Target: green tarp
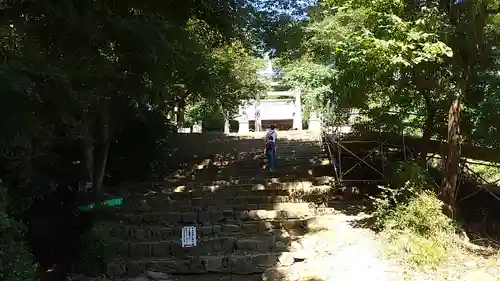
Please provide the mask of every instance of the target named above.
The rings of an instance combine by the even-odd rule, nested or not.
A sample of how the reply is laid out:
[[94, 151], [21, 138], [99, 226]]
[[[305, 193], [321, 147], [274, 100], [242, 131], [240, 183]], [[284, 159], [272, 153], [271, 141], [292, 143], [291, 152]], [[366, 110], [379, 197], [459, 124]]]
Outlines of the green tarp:
[[[115, 198], [113, 199], [105, 200], [103, 203], [106, 205], [113, 207], [121, 207], [121, 206], [123, 203], [123, 198]], [[90, 210], [94, 208], [95, 207], [95, 203], [91, 203], [93, 204], [82, 206], [80, 206], [79, 209], [80, 210], [85, 212]]]

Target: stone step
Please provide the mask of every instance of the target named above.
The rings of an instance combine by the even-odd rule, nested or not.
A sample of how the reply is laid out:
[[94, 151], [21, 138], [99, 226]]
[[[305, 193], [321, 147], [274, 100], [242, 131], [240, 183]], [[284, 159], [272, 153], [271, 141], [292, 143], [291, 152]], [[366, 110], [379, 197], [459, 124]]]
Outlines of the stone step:
[[[226, 198], [226, 202], [230, 202], [232, 204], [223, 204], [224, 200], [219, 200], [214, 203], [211, 202], [210, 198], [192, 198], [201, 200], [194, 205], [186, 204], [187, 201], [176, 201], [172, 202], [167, 200], [161, 201], [163, 200], [157, 198], [152, 199], [153, 203], [149, 202], [139, 202], [135, 201], [126, 205], [121, 211], [123, 213], [166, 212], [188, 212], [217, 211], [224, 211], [228, 210], [241, 211], [259, 209], [265, 209], [269, 210], [275, 208], [275, 204], [294, 203], [302, 203], [299, 198], [295, 198], [282, 196], [272, 197], [271, 196], [267, 198], [240, 198]], [[196, 200], [191, 200], [192, 202], [196, 202]]]
[[[209, 156], [201, 157], [197, 157], [199, 164], [205, 165], [210, 164], [214, 165], [227, 164], [233, 162], [250, 162], [265, 158], [265, 150], [264, 149], [260, 150], [255, 150], [251, 152], [241, 152], [235, 151], [234, 153], [220, 154], [214, 153]], [[278, 148], [276, 152], [277, 159], [292, 161], [296, 160], [301, 161], [299, 160], [319, 159], [327, 157], [329, 155], [323, 151], [298, 150], [285, 150]]]
[[226, 206], [214, 211], [196, 211], [193, 209], [189, 212], [174, 211], [168, 212], [154, 212], [148, 213], [126, 214], [122, 215], [120, 221], [124, 224], [141, 225], [145, 224], [156, 225], [173, 226], [181, 224], [191, 225], [195, 224], [206, 225], [210, 225], [224, 223], [236, 224], [240, 221], [260, 221], [286, 219], [298, 219], [313, 216], [315, 212], [311, 208], [309, 203], [277, 203], [273, 206], [268, 206], [268, 208], [261, 208], [258, 204], [256, 209], [248, 209], [253, 206], [235, 205], [241, 207], [240, 211], [235, 206]]
[[[230, 153], [208, 153], [202, 156], [195, 156], [192, 160], [195, 164], [197, 161], [199, 165], [217, 165], [226, 164], [237, 162], [243, 163], [244, 162], [251, 162], [266, 158], [265, 157], [265, 151], [263, 146], [262, 149], [254, 149], [250, 152], [247, 148], [243, 151], [234, 150]], [[301, 150], [288, 150], [278, 147], [276, 153], [278, 159], [293, 161], [294, 160], [298, 161], [302, 160], [317, 159], [325, 158], [329, 155], [323, 150], [313, 151], [307, 149]]]
[[[267, 164], [267, 160], [261, 158], [260, 161], [256, 161], [252, 163], [233, 163], [226, 166], [203, 166], [201, 165], [189, 171], [192, 173], [206, 172], [215, 173], [230, 172], [234, 173], [259, 170], [263, 168], [263, 166]], [[329, 161], [325, 159], [319, 160], [303, 160], [302, 162], [296, 161], [281, 161], [277, 160], [275, 163], [276, 168], [277, 168], [276, 172], [284, 172], [292, 170], [295, 171], [308, 171], [308, 170], [329, 165]]]
[[107, 270], [108, 276], [112, 278], [117, 278], [127, 276], [137, 276], [146, 271], [150, 271], [174, 274], [190, 274], [213, 273], [221, 273], [244, 274], [261, 273], [278, 263], [279, 253], [244, 253], [238, 253], [218, 255], [196, 256], [177, 258], [173, 257], [164, 259], [134, 259], [117, 261], [108, 263]]
[[[323, 160], [328, 158], [328, 156], [322, 153], [313, 155], [309, 154], [300, 155], [294, 154], [288, 154], [277, 152], [276, 155], [276, 161], [279, 162], [292, 164], [301, 163], [315, 163], [319, 164]], [[253, 160], [249, 161], [240, 161], [239, 165], [250, 165], [256, 162], [260, 162], [257, 160], [265, 160], [266, 158], [265, 154], [263, 153], [258, 155], [255, 155]]]
[[[163, 184], [164, 186], [166, 183], [182, 185], [198, 185], [208, 183], [224, 184], [224, 182], [234, 184], [262, 184], [270, 182], [278, 182], [292, 184], [296, 182], [313, 181], [323, 181], [327, 180], [331, 177], [331, 173], [325, 174], [321, 173], [319, 174], [315, 174], [313, 169], [312, 173], [308, 170], [300, 170], [286, 173], [281, 173], [267, 171], [253, 175], [254, 174], [240, 175], [234, 175], [230, 174], [220, 175], [214, 175], [210, 178], [196, 175], [185, 175], [183, 178], [171, 179], [166, 180]], [[277, 169], [279, 172], [279, 167]]]
[[[270, 235], [274, 233], [279, 233], [283, 231], [291, 232], [296, 235], [304, 232], [307, 228], [307, 219], [288, 219], [284, 220], [258, 221], [250, 221], [238, 222], [236, 221], [231, 224], [226, 223], [200, 226], [195, 224], [198, 239], [206, 239], [216, 237], [250, 237], [256, 235]], [[172, 226], [169, 227], [161, 225], [115, 225], [112, 229], [111, 233], [114, 238], [126, 241], [151, 242], [158, 242], [166, 240], [180, 239], [181, 235], [182, 225]]]
[[163, 198], [159, 196], [144, 199], [136, 198], [125, 199], [123, 210], [125, 212], [140, 212], [163, 211], [173, 211], [177, 210], [196, 211], [226, 209], [230, 208], [235, 210], [250, 209], [255, 209], [256, 207], [267, 208], [277, 203], [300, 203], [297, 199], [290, 196], [288, 191], [282, 190], [276, 190], [275, 195], [259, 196], [233, 196], [220, 193], [223, 196], [216, 196], [208, 194], [201, 197], [193, 197], [188, 193], [175, 193], [169, 197]]
[[[262, 143], [258, 143], [240, 144], [228, 147], [223, 148], [219, 147], [211, 147], [214, 149], [204, 150], [203, 154], [197, 155], [199, 157], [211, 155], [220, 156], [225, 156], [237, 153], [242, 155], [256, 154], [265, 151], [265, 145], [263, 141]], [[325, 148], [318, 145], [311, 145], [299, 146], [295, 144], [287, 144], [281, 143], [276, 146], [277, 151], [284, 152], [295, 153], [312, 154], [319, 154], [324, 152]]]
[[213, 211], [229, 209], [242, 210], [262, 208], [261, 209], [275, 208], [276, 204], [283, 203], [304, 203], [302, 199], [304, 195], [326, 195], [331, 188], [329, 185], [314, 185], [309, 182], [300, 185], [288, 186], [279, 184], [275, 186], [258, 186], [254, 185], [240, 186], [241, 189], [223, 187], [211, 191], [208, 186], [206, 190], [192, 190], [182, 187], [178, 188], [173, 191], [169, 190], [165, 190], [151, 194], [146, 193], [134, 194], [124, 198], [122, 213], [177, 211], [189, 212], [194, 211]]
[[301, 187], [305, 185], [320, 185], [329, 184], [331, 180], [331, 176], [304, 176], [293, 174], [284, 177], [275, 177], [273, 174], [266, 178], [258, 177], [230, 177], [217, 179], [193, 181], [194, 180], [189, 178], [175, 179], [171, 179], [159, 182], [138, 183], [123, 185], [119, 187], [131, 193], [144, 193], [145, 190], [149, 192], [159, 192], [163, 193], [177, 190], [180, 191], [198, 192], [203, 191], [212, 191], [233, 190], [237, 191], [244, 190], [267, 189], [271, 188], [278, 189], [287, 189], [297, 187]]
[[[298, 182], [291, 185], [286, 184], [288, 183], [271, 183], [266, 185], [260, 184], [251, 184], [243, 185], [206, 187], [203, 189], [198, 188], [192, 189], [188, 189], [183, 186], [179, 186], [175, 189], [167, 192], [163, 192], [163, 194], [174, 200], [197, 197], [214, 197], [214, 202], [218, 198], [251, 197], [262, 196], [286, 196], [290, 195], [290, 187], [297, 187], [302, 185]], [[303, 185], [307, 183], [302, 183]]]
[[[220, 182], [219, 185], [224, 183], [222, 181], [234, 181], [231, 184], [237, 189], [236, 185], [265, 184], [280, 184], [290, 186], [299, 184], [308, 181], [315, 181], [315, 178], [328, 177], [332, 176], [334, 172], [333, 169], [316, 169], [307, 171], [295, 172], [291, 170], [285, 173], [279, 171], [279, 166], [276, 171], [271, 171], [264, 169], [259, 170], [233, 173], [228, 172], [219, 174], [212, 174], [208, 173], [192, 174], [187, 178], [181, 181], [179, 185], [185, 185], [190, 184], [192, 187], [207, 182]], [[273, 181], [273, 179], [281, 176], [279, 175], [292, 176], [296, 178], [292, 180]]]
[[232, 236], [222, 237], [214, 237], [198, 239], [196, 247], [188, 248], [183, 248], [180, 237], [178, 239], [166, 240], [155, 242], [148, 241], [146, 242], [133, 242], [117, 241], [118, 254], [123, 257], [134, 258], [158, 258], [179, 257], [224, 254], [230, 254], [236, 252], [262, 253], [269, 252], [278, 251], [281, 243], [277, 243], [277, 237], [273, 235], [259, 237], [255, 236], [251, 237], [236, 237]]
[[[220, 174], [224, 174], [231, 173], [235, 176], [239, 174], [247, 174], [253, 172], [269, 172], [264, 170], [267, 165], [267, 161], [263, 161], [261, 162], [252, 164], [247, 166], [237, 165], [233, 167], [222, 167], [205, 169], [193, 170], [192, 173], [211, 173], [212, 175], [215, 173]], [[308, 174], [310, 170], [318, 170], [326, 166], [332, 166], [328, 164], [323, 164], [323, 165], [312, 163], [288, 163], [284, 164], [279, 162], [275, 162], [275, 169], [274, 173], [275, 175], [291, 173]]]
[[[279, 141], [276, 143], [278, 147], [284, 149], [299, 149], [311, 151], [321, 149], [319, 143], [303, 142], [299, 144], [295, 142], [283, 141]], [[240, 141], [240, 143], [236, 143], [231, 147], [236, 148], [245, 148], [246, 151], [250, 151], [253, 148], [260, 149], [264, 148], [265, 142], [264, 144], [264, 140], [260, 141], [256, 141], [258, 142], [252, 141], [247, 142], [243, 141]]]
[[[288, 180], [281, 180], [279, 183], [290, 185], [307, 181], [314, 181], [317, 179], [324, 177], [330, 177], [334, 174], [332, 170], [326, 171], [318, 169], [317, 170], [297, 172], [292, 171], [285, 173], [281, 173], [277, 171], [262, 170], [257, 172], [237, 173], [212, 174], [211, 177], [209, 173], [203, 174], [197, 174], [185, 175], [185, 178], [177, 180], [177, 185], [186, 185], [190, 184], [194, 186], [207, 183], [216, 183], [221, 184], [225, 181], [234, 185], [237, 184], [242, 184], [246, 185], [251, 184], [264, 184], [270, 182], [274, 178], [278, 177], [287, 178], [291, 178]], [[175, 180], [170, 182], [175, 183]]]

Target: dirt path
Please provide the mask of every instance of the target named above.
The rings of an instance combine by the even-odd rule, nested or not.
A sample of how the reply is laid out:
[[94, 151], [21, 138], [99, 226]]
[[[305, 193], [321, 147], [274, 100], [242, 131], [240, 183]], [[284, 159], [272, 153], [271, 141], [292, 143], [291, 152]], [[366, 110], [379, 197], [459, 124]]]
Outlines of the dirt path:
[[179, 275], [175, 276], [175, 281], [261, 281], [263, 275], [259, 274], [247, 275], [239, 275], [217, 274], [204, 274], [202, 275]]
[[354, 221], [364, 218], [360, 216], [352, 216], [339, 214], [326, 217], [320, 217], [308, 226], [313, 230], [303, 237], [292, 243], [293, 255], [300, 262], [294, 262], [291, 266], [268, 270], [263, 276], [265, 281], [276, 281], [280, 280], [295, 281], [309, 280], [326, 281], [341, 280], [345, 281], [356, 280], [372, 280], [376, 281], [403, 280], [402, 273], [398, 266], [384, 258], [380, 251], [381, 247], [376, 235], [370, 230], [352, 227]]

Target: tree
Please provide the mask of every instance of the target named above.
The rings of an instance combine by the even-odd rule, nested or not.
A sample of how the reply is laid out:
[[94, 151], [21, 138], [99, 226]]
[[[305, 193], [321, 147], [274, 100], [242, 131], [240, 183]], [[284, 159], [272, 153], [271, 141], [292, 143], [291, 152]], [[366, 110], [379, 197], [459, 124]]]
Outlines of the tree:
[[[1, 80], [5, 82], [2, 105], [16, 103], [13, 108], [24, 108], [18, 113], [7, 111], [3, 120], [10, 120], [12, 132], [4, 141], [3, 151], [17, 151], [11, 148], [18, 147], [29, 157], [18, 162], [27, 164], [34, 151], [28, 153], [28, 148], [34, 145], [34, 134], [43, 139], [44, 147], [37, 141], [37, 149], [48, 149], [55, 140], [55, 134], [81, 141], [82, 180], [93, 183], [94, 190], [100, 192], [104, 176], [108, 153], [115, 131], [122, 126], [119, 117], [123, 111], [141, 112], [136, 109], [148, 104], [153, 110], [170, 110], [178, 103], [201, 96], [217, 100], [217, 90], [225, 87], [225, 83], [233, 85], [241, 81], [226, 81], [220, 77], [227, 78], [223, 70], [217, 68], [212, 49], [226, 45], [243, 35], [239, 34], [248, 23], [246, 1], [238, 1], [202, 3], [198, 1], [171, 1], [160, 5], [151, 1], [133, 2], [104, 2], [80, 1], [52, 2], [21, 1], [2, 3], [2, 34], [8, 35], [2, 41], [3, 57]], [[192, 22], [203, 24], [207, 30], [218, 33], [208, 46], [190, 35]], [[34, 112], [30, 117], [23, 112]], [[179, 85], [184, 85], [183, 90], [179, 91]]]
[[[453, 208], [460, 154], [459, 148], [460, 102], [465, 97], [469, 111], [481, 104], [480, 99], [470, 98], [471, 93], [478, 93], [485, 89], [484, 82], [478, 81], [476, 73], [492, 53], [495, 20], [490, 19], [489, 15], [496, 12], [496, 4], [489, 1], [464, 1], [453, 3], [449, 1], [357, 1], [330, 0], [321, 2], [321, 6], [315, 9], [313, 20], [307, 27], [308, 33], [304, 44], [309, 58], [315, 63], [335, 68], [330, 73], [329, 81], [324, 81], [322, 85], [330, 85], [331, 92], [323, 98], [333, 102], [337, 108], [357, 108], [371, 116], [366, 126], [387, 130], [401, 131], [410, 124], [414, 127], [422, 127], [423, 140], [420, 154], [423, 162], [427, 156], [426, 143], [433, 137], [440, 137], [448, 140], [449, 147], [445, 165], [445, 172], [440, 194], [451, 214]], [[448, 120], [446, 130], [443, 123], [445, 113]], [[324, 86], [314, 86], [318, 89]]]
[[221, 34], [211, 29], [206, 23], [193, 21], [191, 24], [190, 31], [192, 35], [201, 45], [203, 49], [203, 53], [207, 55], [206, 59], [210, 62], [207, 72], [209, 75], [206, 79], [207, 83], [203, 84], [203, 88], [191, 93], [185, 104], [187, 108], [187, 116], [190, 123], [198, 122], [217, 114], [222, 114], [226, 120], [235, 114], [241, 101], [251, 98], [265, 87], [258, 77], [258, 60], [250, 55], [248, 50], [240, 40], [236, 39], [218, 45], [215, 43], [220, 42]]
[[491, 55], [491, 47], [484, 38], [485, 34], [485, 29], [488, 23], [489, 15], [500, 11], [500, 7], [496, 10], [490, 10], [491, 6], [490, 1], [476, 0], [478, 1], [459, 1], [454, 5], [447, 3], [442, 3], [451, 23], [454, 28], [454, 32], [451, 38], [451, 45], [455, 52], [451, 65], [456, 69], [454, 73], [454, 78], [457, 88], [456, 94], [451, 103], [448, 114], [448, 149], [445, 161], [445, 173], [439, 194], [441, 198], [446, 204], [448, 213], [453, 214], [456, 198], [456, 190], [458, 182], [458, 178], [460, 155], [460, 134], [461, 100], [471, 91], [472, 81], [477, 74], [476, 68], [483, 61]]
[[255, 48], [258, 53], [262, 53], [270, 49], [275, 50], [275, 55], [282, 58], [297, 59], [303, 54], [302, 43], [306, 35], [305, 30], [308, 21], [310, 9], [316, 6], [318, 2], [317, 0], [303, 0], [299, 1], [291, 0], [252, 0], [252, 6], [254, 10], [251, 22], [255, 40]]
[[[252, 38], [249, 2], [245, 0], [223, 1], [199, 1], [195, 0], [159, 2], [151, 1], [1, 1], [0, 6], [0, 123], [2, 130], [0, 137], [0, 182], [7, 187], [10, 198], [8, 214], [27, 221], [47, 214], [38, 211], [39, 206], [48, 206], [61, 211], [50, 216], [50, 222], [60, 221], [52, 216], [67, 216], [62, 219], [65, 231], [69, 231], [75, 204], [74, 197], [82, 193], [74, 192], [78, 180], [92, 185], [95, 197], [105, 192], [104, 185], [109, 184], [110, 172], [115, 183], [131, 179], [128, 165], [144, 174], [151, 173], [159, 160], [166, 166], [173, 160], [167, 154], [175, 144], [169, 141], [170, 131], [167, 118], [177, 107], [184, 109], [184, 105], [200, 101], [210, 102], [220, 109], [229, 110], [237, 106], [236, 101], [246, 96], [258, 86], [254, 80], [253, 58], [247, 54]], [[30, 228], [31, 246], [70, 248], [64, 241], [47, 242], [48, 237], [56, 237], [55, 232], [41, 238], [39, 232], [56, 230], [45, 224], [38, 228]], [[129, 144], [136, 139], [147, 139], [145, 147]], [[74, 233], [65, 232], [69, 242], [74, 246]], [[143, 154], [158, 152], [152, 157], [138, 157], [137, 149]]]
[[[312, 111], [319, 111], [320, 114], [326, 118], [334, 116], [328, 116], [332, 113], [329, 105], [336, 104], [336, 101], [332, 101], [327, 99], [334, 91], [331, 81], [336, 78], [336, 71], [334, 68], [321, 64], [315, 63], [304, 58], [303, 60], [285, 65], [281, 79], [283, 84], [301, 91], [301, 100], [303, 107], [303, 111], [302, 112], [304, 121], [308, 119]], [[329, 104], [324, 104], [329, 102]]]

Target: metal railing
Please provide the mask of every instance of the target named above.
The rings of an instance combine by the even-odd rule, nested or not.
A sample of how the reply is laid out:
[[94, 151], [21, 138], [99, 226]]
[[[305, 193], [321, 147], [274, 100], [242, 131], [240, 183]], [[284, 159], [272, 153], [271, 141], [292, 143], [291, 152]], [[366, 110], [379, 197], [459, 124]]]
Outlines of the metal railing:
[[[384, 160], [384, 147], [385, 143], [378, 140], [369, 140], [371, 141], [351, 139], [353, 140], [344, 140], [343, 129], [350, 127], [347, 125], [343, 125], [331, 123], [328, 123], [322, 120], [322, 126], [321, 134], [323, 146], [325, 151], [328, 155], [330, 162], [333, 167], [335, 180], [337, 183], [350, 182], [385, 182], [385, 176], [384, 169], [385, 165]], [[353, 172], [356, 167], [366, 166], [380, 176], [380, 178], [374, 179], [347, 179], [345, 176], [349, 173]], [[362, 143], [373, 143], [373, 144], [369, 151], [356, 151], [347, 147], [350, 144], [360, 144]], [[377, 153], [381, 155], [380, 159], [382, 162], [382, 171], [370, 164], [368, 160], [370, 157], [374, 157]], [[343, 164], [343, 160], [345, 157], [349, 157], [355, 160], [355, 165]]]

